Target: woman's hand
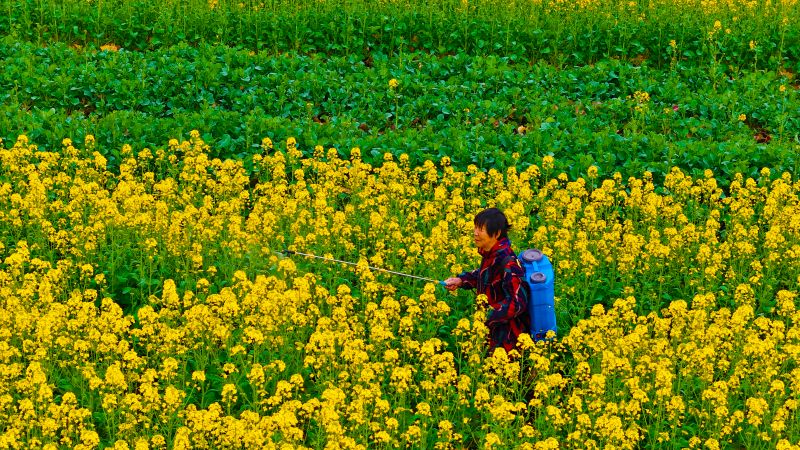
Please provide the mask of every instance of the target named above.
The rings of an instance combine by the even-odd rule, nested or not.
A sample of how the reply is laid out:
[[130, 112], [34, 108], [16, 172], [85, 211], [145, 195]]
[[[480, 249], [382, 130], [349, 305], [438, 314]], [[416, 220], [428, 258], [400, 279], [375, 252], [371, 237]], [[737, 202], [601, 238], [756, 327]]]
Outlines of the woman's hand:
[[445, 288], [451, 291], [453, 291], [459, 288], [463, 281], [461, 278], [456, 277], [452, 277], [445, 280], [444, 279], [445, 287]]

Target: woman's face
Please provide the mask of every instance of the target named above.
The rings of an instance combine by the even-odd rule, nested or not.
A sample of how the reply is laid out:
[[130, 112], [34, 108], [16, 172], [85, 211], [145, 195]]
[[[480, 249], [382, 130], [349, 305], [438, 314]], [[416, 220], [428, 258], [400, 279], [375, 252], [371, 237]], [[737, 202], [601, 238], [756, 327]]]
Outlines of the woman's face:
[[487, 233], [485, 227], [480, 227], [476, 225], [474, 228], [474, 241], [476, 246], [479, 250], [488, 251], [492, 248], [497, 241], [497, 235], [491, 236]]

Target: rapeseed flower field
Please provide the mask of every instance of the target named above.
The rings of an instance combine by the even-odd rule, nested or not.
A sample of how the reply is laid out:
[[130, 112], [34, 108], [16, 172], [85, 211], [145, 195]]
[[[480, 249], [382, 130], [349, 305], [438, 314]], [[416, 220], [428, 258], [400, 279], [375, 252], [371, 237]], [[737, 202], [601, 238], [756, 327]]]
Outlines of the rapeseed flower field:
[[[245, 159], [220, 159], [194, 130], [187, 141], [172, 140], [156, 150], [121, 147], [119, 167], [112, 167], [90, 134], [81, 144], [65, 138], [59, 151], [42, 151], [25, 135], [0, 147], [0, 449], [377, 448], [604, 448], [800, 448], [800, 312], [797, 307], [800, 278], [800, 184], [792, 174], [762, 170], [758, 179], [739, 175], [721, 182], [710, 169], [696, 179], [674, 167], [658, 185], [648, 171], [637, 177], [599, 177], [595, 167], [577, 180], [554, 170], [555, 160], [548, 155], [522, 169], [457, 169], [447, 157], [412, 167], [408, 155], [385, 155], [380, 164], [364, 163], [361, 150], [301, 149], [293, 138], [279, 143], [265, 138], [258, 153]], [[433, 284], [390, 277], [368, 269], [368, 265], [441, 279], [478, 264], [470, 234], [474, 212], [486, 206], [502, 207], [514, 227], [510, 236], [517, 250], [536, 246], [551, 257], [557, 272], [556, 301], [560, 334], [551, 341], [522, 340], [520, 351], [486, 353], [485, 299], [447, 292]], [[280, 254], [286, 248], [359, 262], [355, 268]]]

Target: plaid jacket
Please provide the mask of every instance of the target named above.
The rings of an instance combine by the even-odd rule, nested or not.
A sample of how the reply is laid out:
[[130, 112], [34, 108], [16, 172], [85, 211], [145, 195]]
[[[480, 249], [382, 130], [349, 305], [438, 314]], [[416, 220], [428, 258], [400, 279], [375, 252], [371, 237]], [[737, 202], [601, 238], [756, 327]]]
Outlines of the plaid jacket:
[[457, 275], [462, 280], [461, 289], [476, 289], [476, 294], [485, 294], [492, 309], [487, 319], [486, 324], [489, 329], [489, 343], [490, 351], [499, 346], [504, 347], [506, 351], [510, 351], [516, 344], [518, 336], [523, 333], [528, 333], [530, 328], [530, 319], [527, 300], [528, 293], [523, 286], [524, 271], [520, 265], [512, 249], [508, 238], [501, 238], [489, 252], [479, 251], [482, 257], [481, 265], [478, 269]]

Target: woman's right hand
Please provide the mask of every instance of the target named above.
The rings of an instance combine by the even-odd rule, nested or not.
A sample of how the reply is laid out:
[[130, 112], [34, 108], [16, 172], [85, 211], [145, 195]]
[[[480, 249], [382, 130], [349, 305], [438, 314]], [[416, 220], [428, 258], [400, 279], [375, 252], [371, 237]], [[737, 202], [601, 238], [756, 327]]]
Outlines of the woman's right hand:
[[453, 291], [459, 288], [463, 281], [461, 278], [456, 277], [452, 277], [445, 280], [444, 279], [445, 287], [445, 288], [451, 291]]

